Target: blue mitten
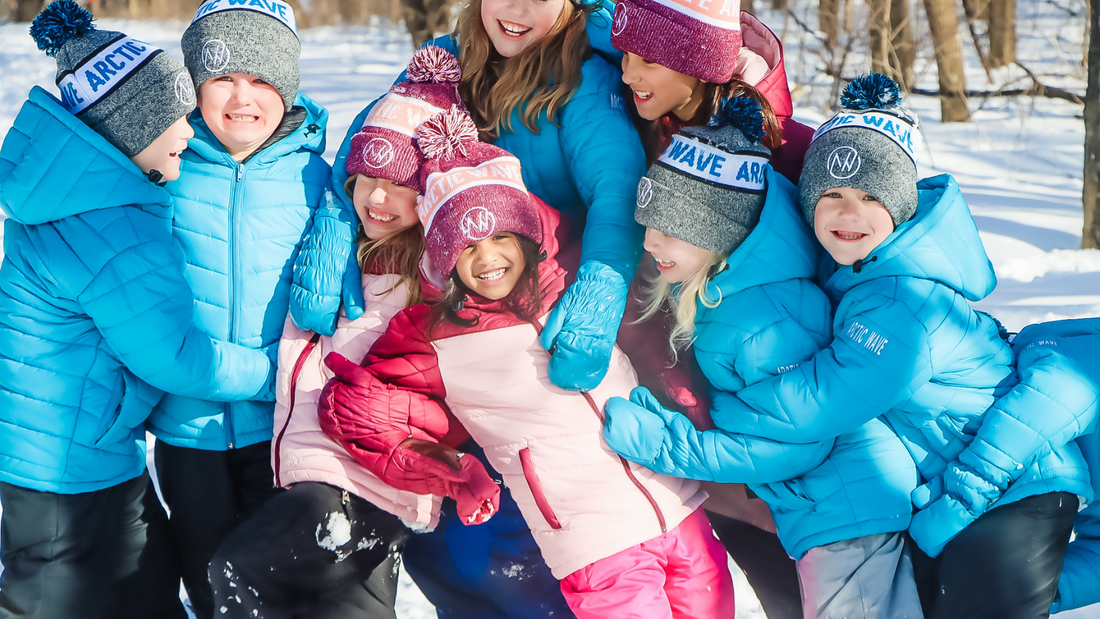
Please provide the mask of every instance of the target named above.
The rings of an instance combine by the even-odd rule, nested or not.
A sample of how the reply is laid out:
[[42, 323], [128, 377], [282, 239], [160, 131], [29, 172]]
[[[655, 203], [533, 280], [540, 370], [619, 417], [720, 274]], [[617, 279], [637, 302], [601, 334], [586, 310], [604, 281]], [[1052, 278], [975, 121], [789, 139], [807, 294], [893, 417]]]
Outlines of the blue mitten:
[[315, 214], [312, 230], [304, 241], [294, 266], [290, 305], [290, 312], [293, 322], [301, 329], [315, 331], [324, 335], [332, 335], [335, 331], [340, 304], [343, 300], [348, 318], [354, 320], [362, 315], [365, 304], [363, 297], [361, 274], [356, 257], [357, 250], [356, 239], [358, 220], [353, 210], [343, 207], [331, 193], [326, 193], [325, 201]]
[[598, 386], [606, 375], [627, 300], [628, 286], [623, 276], [609, 266], [599, 262], [587, 262], [580, 267], [575, 280], [550, 315], [540, 337], [540, 344], [547, 350], [553, 350], [549, 366], [549, 377], [554, 384], [564, 389], [580, 391], [588, 391]]
[[664, 448], [666, 441], [670, 440], [667, 424], [671, 416], [682, 417], [678, 412], [665, 409], [645, 387], [638, 387], [632, 392], [630, 401], [620, 397], [611, 397], [604, 408], [604, 439], [613, 450], [628, 460], [647, 466], [652, 464]]
[[1002, 494], [1002, 490], [974, 472], [971, 468], [958, 462], [953, 462], [947, 466], [942, 476], [915, 489], [911, 495], [914, 505], [919, 511], [914, 515], [910, 528], [910, 534], [920, 547], [931, 557], [937, 556], [946, 544], [969, 525], [989, 510]]
[[913, 516], [909, 530], [911, 536], [921, 549], [931, 557], [937, 557], [951, 540], [977, 519], [979, 515], [972, 513], [959, 501], [951, 495], [944, 494]]

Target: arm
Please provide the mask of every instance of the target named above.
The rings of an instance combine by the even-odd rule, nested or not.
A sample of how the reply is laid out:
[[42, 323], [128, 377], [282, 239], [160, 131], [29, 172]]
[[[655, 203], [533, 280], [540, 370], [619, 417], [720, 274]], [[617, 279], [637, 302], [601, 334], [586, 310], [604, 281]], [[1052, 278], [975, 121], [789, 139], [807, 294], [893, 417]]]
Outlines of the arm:
[[1073, 542], [1069, 544], [1064, 559], [1063, 566], [1057, 589], [1057, 597], [1051, 607], [1051, 613], [1065, 611], [1090, 605], [1100, 603], [1100, 504], [1094, 504], [1077, 516], [1074, 527], [1076, 536]]
[[561, 111], [561, 143], [580, 196], [587, 207], [586, 224], [582, 239], [581, 264], [575, 280], [551, 314], [540, 338], [543, 348], [554, 351], [549, 370], [551, 380], [561, 388], [585, 391], [596, 387], [606, 374], [617, 333], [625, 309], [628, 284], [632, 278], [641, 252], [644, 229], [633, 220], [638, 182], [646, 170], [642, 145], [618, 91], [621, 81], [615, 70], [601, 61], [589, 61], [585, 66], [582, 87]]

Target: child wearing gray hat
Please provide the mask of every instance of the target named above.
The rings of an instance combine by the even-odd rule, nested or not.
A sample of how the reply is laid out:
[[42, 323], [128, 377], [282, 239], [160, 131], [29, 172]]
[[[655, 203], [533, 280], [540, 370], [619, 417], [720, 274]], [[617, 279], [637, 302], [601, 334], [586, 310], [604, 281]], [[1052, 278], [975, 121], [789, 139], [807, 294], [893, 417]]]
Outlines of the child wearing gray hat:
[[[655, 283], [648, 315], [654, 315], [670, 301], [677, 319], [671, 342], [675, 349], [693, 345], [695, 357], [711, 385], [713, 430], [699, 431], [687, 417], [662, 406], [644, 386], [632, 392], [630, 400], [614, 398], [606, 406], [605, 440], [621, 455], [658, 472], [712, 482], [746, 483], [770, 508], [780, 540], [789, 555], [797, 560], [805, 617], [920, 617], [920, 604], [903, 537], [911, 510], [909, 495], [917, 483], [916, 468], [901, 442], [881, 420], [871, 420], [845, 434], [816, 441], [779, 442], [730, 432], [724, 403], [747, 385], [793, 371], [827, 345], [831, 336], [830, 302], [813, 281], [821, 250], [800, 218], [795, 187], [768, 165], [769, 152], [758, 144], [761, 120], [752, 99], [726, 101], [708, 127], [682, 130], [640, 184], [636, 221], [647, 226], [646, 247], [657, 263], [661, 279]], [[817, 585], [822, 571], [850, 587], [842, 592]]]
[[[180, 179], [167, 185], [176, 202], [173, 228], [183, 247], [199, 323], [220, 340], [274, 353], [288, 312], [293, 262], [329, 184], [332, 169], [322, 158], [328, 114], [324, 108], [298, 92], [300, 46], [293, 7], [283, 0], [208, 0], [202, 3], [180, 41], [186, 65], [194, 79], [198, 108], [189, 118], [196, 135], [183, 157]], [[206, 573], [210, 561], [226, 534], [274, 494], [270, 447], [273, 436], [274, 402], [267, 401], [224, 402], [208, 399], [169, 396], [160, 401], [148, 424], [158, 439], [155, 454], [160, 487], [171, 512], [170, 522], [179, 548], [184, 582], [197, 617], [211, 617], [224, 600], [215, 603]]]
[[163, 185], [179, 176], [180, 159], [193, 133], [185, 118], [196, 103], [190, 74], [178, 61], [154, 45], [123, 33], [94, 28], [92, 16], [71, 0], [52, 2], [33, 22], [30, 33], [40, 48], [57, 61], [58, 98], [35, 86], [0, 147], [0, 205], [6, 214], [3, 264], [0, 273], [0, 502], [3, 506], [0, 590], [0, 616], [109, 619], [124, 617], [186, 618], [179, 596], [179, 571], [166, 517], [146, 468], [146, 419], [164, 391], [197, 398], [274, 399], [274, 364], [263, 352], [215, 340], [195, 325], [194, 298], [185, 278], [183, 257], [171, 227], [173, 200]]

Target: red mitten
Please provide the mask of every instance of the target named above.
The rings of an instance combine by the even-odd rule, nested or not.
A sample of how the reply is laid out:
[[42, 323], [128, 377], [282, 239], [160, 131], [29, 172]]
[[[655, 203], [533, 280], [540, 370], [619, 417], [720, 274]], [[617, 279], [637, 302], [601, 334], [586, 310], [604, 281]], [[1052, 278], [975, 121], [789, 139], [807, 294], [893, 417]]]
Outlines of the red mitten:
[[468, 478], [467, 482], [460, 484], [454, 484], [452, 497], [457, 502], [457, 513], [464, 525], [482, 524], [490, 519], [499, 508], [500, 488], [488, 474], [482, 463], [472, 455], [466, 455], [461, 458], [462, 469]]
[[464, 470], [457, 470], [435, 458], [418, 452], [400, 445], [391, 455], [384, 469], [379, 476], [385, 482], [395, 488], [421, 494], [431, 494], [439, 496], [452, 496], [456, 485], [465, 484], [469, 478], [468, 473]]
[[331, 353], [325, 357], [325, 362], [335, 375], [322, 390], [318, 405], [318, 416], [320, 427], [325, 434], [342, 443], [355, 442], [359, 447], [369, 451], [389, 454], [400, 442], [413, 435], [409, 421], [408, 395], [389, 389], [368, 370], [350, 361], [338, 353]]

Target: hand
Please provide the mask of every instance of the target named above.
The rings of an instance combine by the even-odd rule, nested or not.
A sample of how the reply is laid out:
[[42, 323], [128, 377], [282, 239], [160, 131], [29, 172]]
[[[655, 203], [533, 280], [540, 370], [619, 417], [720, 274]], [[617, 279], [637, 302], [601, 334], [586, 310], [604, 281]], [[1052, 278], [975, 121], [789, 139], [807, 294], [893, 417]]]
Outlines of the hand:
[[540, 337], [540, 345], [553, 352], [549, 365], [549, 377], [553, 383], [563, 389], [587, 392], [600, 384], [607, 372], [617, 333], [626, 305], [628, 286], [622, 275], [607, 265], [597, 262], [588, 262], [581, 266], [574, 281], [550, 315]]
[[342, 205], [330, 192], [326, 192], [324, 200], [314, 216], [313, 227], [303, 244], [294, 265], [290, 304], [290, 313], [294, 323], [301, 329], [315, 331], [324, 335], [332, 335], [335, 331], [340, 304], [343, 299], [348, 318], [353, 320], [362, 315], [364, 306], [360, 270], [356, 259], [358, 219], [351, 207]]
[[500, 487], [496, 483], [488, 474], [481, 462], [472, 455], [464, 455], [461, 459], [461, 466], [468, 479], [465, 483], [454, 485], [452, 497], [457, 503], [457, 513], [464, 525], [482, 524], [490, 519], [499, 508]]
[[[950, 495], [944, 494], [927, 504], [925, 508], [914, 514], [909, 529], [910, 535], [922, 550], [931, 557], [937, 557], [949, 542], [980, 516], [969, 511], [956, 499]], [[921, 490], [922, 486], [914, 490], [914, 496]]]
[[334, 373], [334, 378], [323, 388], [318, 404], [319, 423], [323, 431], [332, 438], [343, 443], [355, 442], [361, 448], [375, 453], [390, 454], [403, 441], [413, 435], [408, 413], [409, 407], [398, 400], [411, 398], [411, 394], [387, 387], [368, 370], [350, 361], [338, 353], [331, 353], [325, 357], [325, 363]]
[[651, 465], [665, 448], [666, 441], [669, 440], [668, 422], [672, 420], [672, 416], [682, 417], [677, 413], [663, 407], [646, 387], [638, 387], [632, 391], [630, 401], [620, 397], [611, 397], [605, 406], [604, 439], [611, 448], [628, 460], [644, 465]]
[[391, 485], [419, 493], [451, 497], [456, 501], [458, 514], [465, 525], [480, 524], [489, 520], [499, 507], [500, 488], [488, 474], [481, 462], [472, 456], [463, 454], [452, 447], [420, 439], [410, 438], [402, 442], [391, 461], [395, 476], [383, 478]]

